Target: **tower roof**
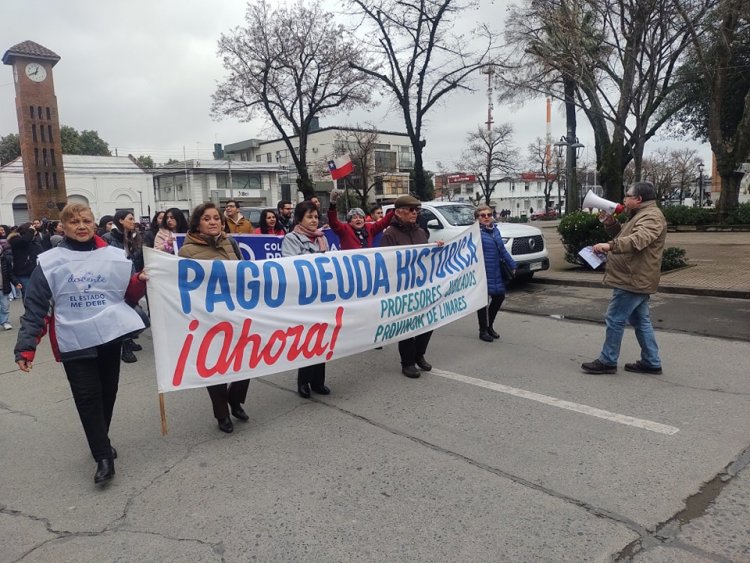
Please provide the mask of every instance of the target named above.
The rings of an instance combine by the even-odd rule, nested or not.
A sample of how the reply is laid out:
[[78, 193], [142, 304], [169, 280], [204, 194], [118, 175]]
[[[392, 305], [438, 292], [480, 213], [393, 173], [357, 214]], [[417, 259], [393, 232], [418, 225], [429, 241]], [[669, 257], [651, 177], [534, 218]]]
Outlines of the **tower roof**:
[[15, 58], [20, 57], [50, 61], [52, 67], [59, 61], [61, 57], [52, 51], [32, 41], [28, 40], [13, 46], [6, 51], [2, 59], [3, 63], [7, 65], [13, 64]]

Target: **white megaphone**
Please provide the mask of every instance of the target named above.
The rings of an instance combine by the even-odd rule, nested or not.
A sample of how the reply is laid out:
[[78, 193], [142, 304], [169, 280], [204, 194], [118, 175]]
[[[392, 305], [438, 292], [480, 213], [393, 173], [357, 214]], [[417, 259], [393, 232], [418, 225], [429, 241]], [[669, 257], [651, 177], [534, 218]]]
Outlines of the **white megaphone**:
[[594, 193], [593, 190], [589, 190], [584, 199], [582, 204], [582, 208], [594, 208], [605, 212], [610, 215], [617, 213], [621, 213], [625, 209], [623, 205], [610, 201], [599, 196]]

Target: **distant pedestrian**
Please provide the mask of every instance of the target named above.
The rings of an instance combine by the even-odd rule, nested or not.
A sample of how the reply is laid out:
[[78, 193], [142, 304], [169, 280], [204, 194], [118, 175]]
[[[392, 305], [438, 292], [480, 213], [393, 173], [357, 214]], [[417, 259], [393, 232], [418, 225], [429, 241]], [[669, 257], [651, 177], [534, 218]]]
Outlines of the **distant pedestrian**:
[[15, 350], [15, 360], [21, 370], [28, 373], [32, 368], [38, 341], [48, 331], [56, 358], [62, 362], [92, 455], [97, 463], [94, 482], [101, 485], [115, 476], [114, 460], [118, 455], [108, 436], [119, 384], [121, 340], [131, 332], [143, 329], [144, 325], [140, 317], [129, 305], [137, 302], [145, 292], [145, 277], [143, 273], [132, 274], [132, 264], [121, 251], [109, 246], [95, 234], [96, 224], [90, 208], [83, 204], [70, 203], [59, 213], [65, 237], [59, 245], [39, 256], [39, 266], [33, 271], [28, 287], [26, 311], [22, 317]]
[[607, 254], [604, 284], [614, 288], [605, 319], [606, 325], [605, 341], [598, 359], [581, 364], [582, 369], [588, 373], [601, 374], [612, 374], [616, 372], [625, 325], [628, 321], [634, 328], [636, 337], [641, 349], [641, 358], [635, 362], [625, 364], [625, 371], [653, 374], [662, 374], [661, 362], [653, 328], [649, 314], [649, 296], [657, 291], [660, 278], [662, 257], [666, 239], [667, 227], [665, 217], [657, 205], [655, 188], [651, 182], [637, 182], [628, 188], [624, 201], [628, 218], [622, 225], [610, 215], [602, 212], [600, 216], [609, 235], [613, 237], [611, 241], [593, 245], [594, 252]]

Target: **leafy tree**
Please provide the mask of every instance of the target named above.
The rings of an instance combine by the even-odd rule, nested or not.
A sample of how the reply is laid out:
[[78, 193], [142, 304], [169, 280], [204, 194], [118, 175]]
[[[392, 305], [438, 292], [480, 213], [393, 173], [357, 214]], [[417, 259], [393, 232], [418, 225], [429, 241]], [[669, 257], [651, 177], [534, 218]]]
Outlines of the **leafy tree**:
[[150, 155], [141, 155], [134, 159], [138, 165], [142, 168], [146, 169], [150, 169], [154, 168], [154, 161]]
[[475, 39], [483, 34], [487, 40], [479, 52], [468, 51], [468, 39], [451, 31], [468, 6], [456, 0], [348, 0], [348, 4], [354, 7], [369, 25], [362, 39], [374, 57], [368, 62], [351, 61], [352, 68], [365, 73], [382, 84], [403, 113], [406, 129], [414, 154], [414, 190], [418, 198], [425, 200], [431, 195], [423, 163], [425, 143], [422, 136], [425, 119], [431, 109], [451, 92], [458, 89], [468, 89], [467, 80], [472, 73], [486, 65], [490, 58], [492, 45], [491, 36], [484, 30], [478, 30], [473, 34]]
[[[708, 139], [716, 159], [716, 167], [721, 180], [721, 193], [718, 204], [719, 213], [723, 216], [731, 215], [738, 205], [741, 177], [740, 167], [750, 156], [750, 47], [750, 4], [745, 0], [721, 0], [714, 3], [713, 10], [705, 21], [690, 25], [691, 57], [685, 80], [670, 99], [670, 107], [676, 108], [672, 121], [678, 131], [689, 133], [700, 139]], [[684, 21], [689, 21], [690, 13], [685, 1], [674, 0]]]
[[545, 212], [553, 208], [551, 201], [551, 196], [553, 187], [557, 178], [557, 174], [553, 173], [552, 161], [549, 152], [550, 148], [545, 140], [538, 137], [535, 142], [528, 145], [528, 161], [532, 171], [536, 173], [538, 178], [544, 178], [544, 186], [543, 191], [545, 202]]
[[18, 134], [11, 133], [6, 136], [0, 138], [0, 164], [5, 164], [13, 160], [21, 155], [19, 136]]
[[170, 158], [165, 164], [165, 166], [170, 165], [179, 164], [177, 163], [181, 162], [176, 159]]
[[512, 171], [513, 165], [517, 158], [517, 151], [512, 145], [513, 130], [511, 124], [503, 124], [490, 129], [480, 126], [469, 134], [466, 139], [468, 145], [463, 154], [463, 167], [478, 177], [481, 193], [481, 198], [489, 207], [491, 198], [497, 184], [501, 180], [501, 176]]
[[298, 173], [297, 185], [307, 199], [314, 194], [314, 184], [308, 171], [307, 156], [308, 134], [314, 119], [338, 109], [347, 109], [370, 101], [371, 87], [363, 74], [349, 66], [348, 61], [358, 64], [366, 64], [360, 43], [352, 39], [346, 28], [333, 23], [334, 15], [322, 9], [319, 0], [305, 6], [301, 0], [292, 6], [272, 10], [265, 0], [257, 0], [248, 4], [244, 27], [222, 35], [218, 43], [223, 65], [229, 74], [213, 94], [211, 110], [214, 117], [233, 116], [247, 122], [257, 115], [266, 118], [281, 135]]

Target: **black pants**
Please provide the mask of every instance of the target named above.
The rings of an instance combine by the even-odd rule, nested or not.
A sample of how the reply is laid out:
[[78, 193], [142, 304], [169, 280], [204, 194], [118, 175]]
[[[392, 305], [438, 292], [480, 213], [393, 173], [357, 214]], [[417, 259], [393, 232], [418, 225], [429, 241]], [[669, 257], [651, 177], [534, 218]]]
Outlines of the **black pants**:
[[111, 457], [111, 448], [108, 434], [119, 384], [121, 344], [119, 341], [97, 346], [97, 358], [64, 361], [63, 365], [92, 455], [97, 462]]
[[417, 359], [425, 355], [432, 334], [432, 330], [414, 337], [400, 341], [398, 345], [402, 366], [415, 366]]
[[480, 331], [484, 332], [489, 328], [493, 328], [494, 321], [498, 313], [505, 298], [505, 294], [499, 295], [491, 295], [489, 305], [482, 308], [477, 311], [479, 326]]
[[239, 406], [245, 402], [249, 385], [249, 380], [242, 380], [226, 384], [221, 384], [208, 386], [207, 390], [212, 402], [214, 416], [216, 419], [229, 417], [229, 405], [234, 407]]
[[302, 367], [298, 369], [298, 375], [297, 379], [298, 383], [298, 387], [306, 383], [310, 383], [312, 388], [321, 388], [325, 383], [325, 374], [326, 364], [324, 363]]

